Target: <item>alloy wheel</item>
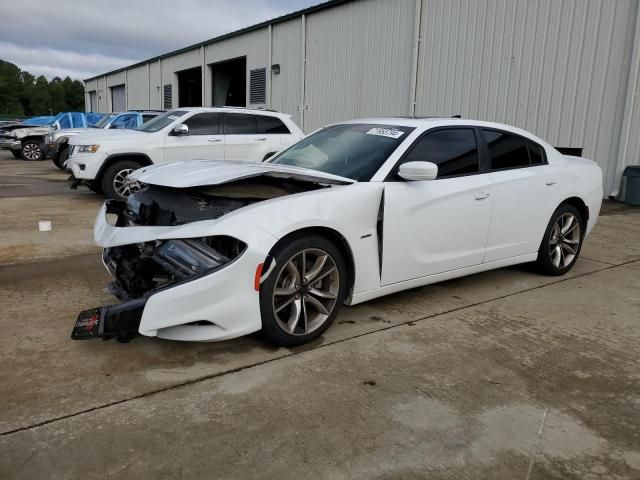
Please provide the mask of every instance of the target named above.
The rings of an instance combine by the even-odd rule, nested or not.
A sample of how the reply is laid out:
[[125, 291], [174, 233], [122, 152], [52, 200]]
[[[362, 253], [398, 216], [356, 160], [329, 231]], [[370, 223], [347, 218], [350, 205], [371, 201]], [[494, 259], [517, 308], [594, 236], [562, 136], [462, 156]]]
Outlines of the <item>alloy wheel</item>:
[[36, 144], [32, 143], [27, 143], [23, 148], [23, 153], [24, 157], [28, 160], [38, 160], [41, 156], [41, 151], [40, 147]]
[[126, 198], [142, 189], [139, 183], [128, 179], [128, 175], [132, 173], [135, 169], [127, 168], [121, 170], [117, 172], [113, 179], [113, 186], [116, 193], [120, 196]]
[[579, 219], [572, 213], [565, 213], [556, 220], [553, 226], [549, 243], [550, 255], [551, 261], [556, 268], [563, 269], [569, 266], [574, 259], [578, 252], [581, 240], [581, 229]]
[[275, 283], [272, 303], [274, 315], [280, 327], [290, 335], [306, 335], [320, 328], [327, 320], [336, 306], [340, 284], [340, 276], [335, 261], [330, 254], [320, 249], [313, 248], [303, 250], [289, 259], [281, 269]]

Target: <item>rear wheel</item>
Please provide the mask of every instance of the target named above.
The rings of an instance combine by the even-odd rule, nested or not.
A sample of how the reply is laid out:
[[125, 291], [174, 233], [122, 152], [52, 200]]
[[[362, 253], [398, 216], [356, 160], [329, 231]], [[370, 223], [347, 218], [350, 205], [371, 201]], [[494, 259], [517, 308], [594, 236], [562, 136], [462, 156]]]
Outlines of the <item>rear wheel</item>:
[[44, 159], [44, 153], [41, 147], [40, 142], [33, 140], [28, 140], [23, 143], [21, 153], [23, 159], [27, 161], [38, 161]]
[[277, 247], [272, 254], [276, 267], [260, 287], [260, 299], [262, 322], [262, 332], [267, 339], [278, 345], [290, 347], [303, 344], [318, 338], [332, 323], [342, 304], [347, 289], [346, 267], [340, 251], [326, 238], [315, 235], [301, 235]]
[[549, 223], [538, 253], [537, 265], [542, 272], [549, 275], [563, 275], [571, 269], [577, 260], [580, 252], [585, 231], [585, 222], [577, 208], [568, 204], [563, 204], [554, 212]]
[[109, 198], [124, 200], [140, 189], [138, 184], [127, 179], [128, 175], [142, 166], [134, 160], [122, 160], [114, 163], [107, 167], [103, 174], [100, 184], [103, 192]]

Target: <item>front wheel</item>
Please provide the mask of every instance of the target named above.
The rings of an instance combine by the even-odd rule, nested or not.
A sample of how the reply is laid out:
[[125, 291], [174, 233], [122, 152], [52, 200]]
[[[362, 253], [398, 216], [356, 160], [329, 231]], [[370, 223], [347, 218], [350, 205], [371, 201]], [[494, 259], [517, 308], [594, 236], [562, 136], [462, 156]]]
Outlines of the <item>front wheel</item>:
[[577, 260], [580, 252], [585, 231], [585, 222], [577, 208], [568, 204], [562, 204], [553, 214], [547, 228], [538, 253], [537, 265], [543, 273], [556, 276], [565, 274], [571, 269]]
[[40, 142], [31, 140], [24, 142], [21, 152], [22, 158], [27, 161], [38, 161], [44, 159], [44, 153], [41, 147]]
[[69, 147], [63, 147], [53, 159], [53, 163], [62, 170], [66, 170], [69, 157]]
[[112, 164], [105, 170], [101, 180], [101, 188], [106, 197], [113, 199], [124, 200], [140, 189], [138, 184], [127, 179], [128, 175], [142, 166], [133, 160], [122, 160]]
[[260, 286], [260, 302], [262, 321], [262, 332], [266, 338], [277, 345], [289, 347], [303, 344], [318, 338], [331, 324], [339, 311], [347, 289], [347, 278], [344, 260], [340, 252], [333, 243], [323, 237], [315, 235], [300, 235], [277, 247], [272, 254], [276, 266], [269, 276]]

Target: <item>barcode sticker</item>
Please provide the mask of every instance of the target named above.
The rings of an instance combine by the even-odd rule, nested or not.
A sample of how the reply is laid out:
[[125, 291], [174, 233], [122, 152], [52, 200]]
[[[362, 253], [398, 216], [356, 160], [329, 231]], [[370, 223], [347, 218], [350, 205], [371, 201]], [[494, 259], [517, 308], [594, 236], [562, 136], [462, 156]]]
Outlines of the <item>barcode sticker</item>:
[[366, 134], [373, 135], [381, 136], [389, 138], [397, 139], [401, 137], [405, 132], [396, 129], [380, 128], [373, 128], [366, 132]]

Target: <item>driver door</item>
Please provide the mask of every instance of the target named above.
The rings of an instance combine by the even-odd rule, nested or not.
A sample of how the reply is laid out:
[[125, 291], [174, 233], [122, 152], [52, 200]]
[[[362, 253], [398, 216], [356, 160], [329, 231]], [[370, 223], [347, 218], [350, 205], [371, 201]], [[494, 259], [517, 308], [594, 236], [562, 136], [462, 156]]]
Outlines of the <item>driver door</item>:
[[172, 135], [170, 132], [165, 139], [165, 161], [186, 160], [223, 160], [225, 147], [224, 136], [220, 134], [220, 114], [216, 112], [205, 112], [196, 114], [181, 122], [189, 127], [189, 132], [185, 135]]
[[469, 127], [444, 127], [426, 132], [410, 149], [400, 163], [415, 161], [426, 161], [438, 164], [438, 176], [435, 180], [415, 181], [405, 181], [397, 177], [397, 167], [385, 184], [384, 199], [382, 286], [482, 264], [491, 220], [490, 174], [482, 172], [476, 130]]

